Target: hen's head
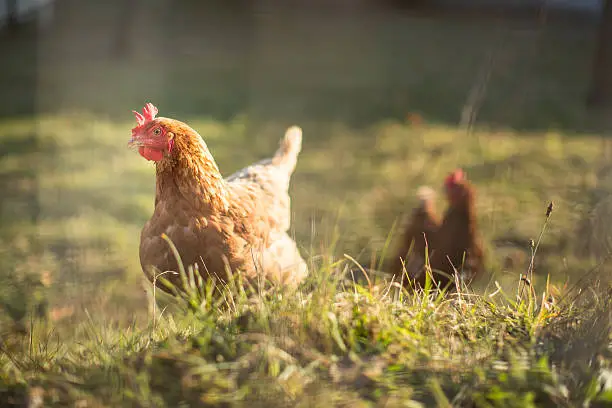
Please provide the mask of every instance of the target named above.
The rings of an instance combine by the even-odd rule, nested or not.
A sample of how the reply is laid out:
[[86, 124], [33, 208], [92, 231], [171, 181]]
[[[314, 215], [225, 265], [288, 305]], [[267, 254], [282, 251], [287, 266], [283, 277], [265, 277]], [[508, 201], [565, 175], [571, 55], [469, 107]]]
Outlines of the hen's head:
[[451, 205], [457, 205], [464, 204], [469, 205], [473, 197], [473, 190], [462, 169], [457, 169], [446, 177], [444, 184], [447, 198]]
[[175, 133], [171, 130], [172, 120], [164, 118], [156, 118], [158, 110], [153, 104], [147, 103], [141, 113], [133, 111], [137, 121], [137, 126], [132, 129], [132, 137], [128, 144], [130, 146], [137, 147], [140, 154], [146, 159], [152, 161], [159, 162], [167, 155], [171, 153], [174, 147], [175, 139]]

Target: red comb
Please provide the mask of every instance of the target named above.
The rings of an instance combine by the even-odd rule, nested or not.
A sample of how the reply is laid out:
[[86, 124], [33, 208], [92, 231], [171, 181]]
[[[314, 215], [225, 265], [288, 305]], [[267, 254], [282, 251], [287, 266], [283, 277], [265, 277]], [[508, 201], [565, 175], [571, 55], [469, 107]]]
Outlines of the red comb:
[[447, 176], [444, 183], [446, 188], [449, 188], [453, 186], [464, 179], [465, 175], [462, 169], [457, 169]]
[[137, 121], [138, 127], [142, 126], [151, 121], [154, 120], [159, 110], [151, 103], [147, 103], [142, 110], [142, 114], [136, 111], [133, 111]]

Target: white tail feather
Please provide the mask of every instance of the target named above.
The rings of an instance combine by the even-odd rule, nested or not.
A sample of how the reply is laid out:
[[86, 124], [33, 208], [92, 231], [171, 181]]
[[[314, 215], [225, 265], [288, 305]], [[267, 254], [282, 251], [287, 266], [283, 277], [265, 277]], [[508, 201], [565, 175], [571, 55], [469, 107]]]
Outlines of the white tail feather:
[[297, 161], [297, 157], [301, 150], [302, 142], [302, 129], [298, 126], [292, 126], [287, 129], [283, 138], [280, 143], [280, 147], [276, 152], [273, 160], [275, 164], [285, 167], [288, 173], [292, 173], [295, 168]]

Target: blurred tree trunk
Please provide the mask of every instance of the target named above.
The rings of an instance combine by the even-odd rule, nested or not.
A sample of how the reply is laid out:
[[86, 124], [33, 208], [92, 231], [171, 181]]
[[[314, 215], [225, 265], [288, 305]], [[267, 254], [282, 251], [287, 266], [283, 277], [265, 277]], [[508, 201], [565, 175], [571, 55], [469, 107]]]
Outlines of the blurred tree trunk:
[[18, 23], [18, 0], [7, 0], [5, 4], [6, 4], [7, 19], [7, 24], [9, 29], [13, 29], [17, 27]]
[[593, 69], [591, 87], [587, 100], [587, 106], [602, 106], [612, 104], [612, 0], [605, 0], [603, 8], [599, 30], [597, 48], [593, 62]]
[[137, 0], [123, 0], [123, 6], [118, 8], [120, 14], [117, 21], [118, 23], [115, 40], [114, 53], [115, 57], [122, 59], [128, 57], [131, 53], [131, 47], [132, 27], [134, 23], [136, 15], [136, 8], [138, 7]]

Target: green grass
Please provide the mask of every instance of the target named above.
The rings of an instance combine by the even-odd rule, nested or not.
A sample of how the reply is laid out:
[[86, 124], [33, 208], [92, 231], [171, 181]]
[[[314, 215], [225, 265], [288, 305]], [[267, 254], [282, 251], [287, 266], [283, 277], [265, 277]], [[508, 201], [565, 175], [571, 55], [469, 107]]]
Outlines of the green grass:
[[517, 300], [514, 295], [501, 293], [483, 297], [464, 291], [451, 298], [426, 294], [407, 295], [383, 284], [369, 289], [342, 278], [339, 263], [326, 258], [298, 291], [289, 293], [279, 289], [245, 291], [229, 286], [217, 300], [210, 297], [208, 288], [195, 286], [175, 303], [175, 314], [165, 313], [145, 327], [130, 326], [120, 331], [106, 319], [91, 314], [77, 327], [73, 342], [63, 342], [51, 324], [33, 320], [28, 335], [5, 336], [2, 346], [0, 380], [3, 399], [18, 406], [37, 395], [48, 406], [247, 406], [477, 406], [487, 407], [574, 406], [607, 406], [612, 400], [605, 378], [610, 369], [610, 292], [590, 286], [596, 295], [575, 296], [572, 301], [545, 303], [547, 290]]
[[[34, 42], [31, 33], [0, 46], [8, 57], [5, 68], [17, 75], [1, 77], [0, 126], [0, 306], [0, 400], [22, 407], [26, 398], [44, 397], [46, 406], [195, 406], [199, 405], [310, 406], [474, 406], [578, 406], [589, 400], [594, 407], [610, 404], [610, 385], [599, 394], [600, 375], [610, 376], [610, 317], [609, 264], [612, 179], [606, 154], [609, 117], [584, 110], [593, 27], [536, 26], [494, 21], [480, 22], [373, 15], [270, 18], [257, 25], [258, 45], [243, 41], [254, 33], [210, 15], [202, 22], [177, 7], [177, 13], [160, 23], [148, 8], [134, 28], [135, 53], [126, 60], [108, 58], [112, 9], [97, 14], [100, 24], [89, 21], [85, 29], [58, 12], [59, 26]], [[154, 168], [126, 146], [133, 120], [128, 111], [140, 107], [146, 97], [159, 106], [162, 114], [185, 120], [202, 134], [225, 175], [271, 154], [289, 123], [304, 127], [304, 144], [292, 182], [293, 233], [313, 272], [296, 294], [277, 289], [251, 294], [232, 290], [223, 303], [162, 299], [155, 307], [138, 262], [139, 231], [153, 210]], [[458, 297], [404, 294], [378, 279], [372, 289], [346, 280], [347, 255], [369, 266], [378, 262], [397, 222], [414, 207], [416, 187], [427, 184], [439, 190], [444, 176], [460, 165], [477, 187], [477, 211], [486, 246], [488, 272]], [[461, 111], [491, 51], [495, 65], [472, 132], [457, 128]], [[539, 237], [550, 200], [556, 205], [535, 259], [534, 298], [516, 299], [520, 275], [528, 270], [531, 256], [528, 241]], [[224, 40], [194, 44], [197, 29]], [[408, 114], [422, 117], [421, 125], [406, 119]], [[34, 90], [23, 87], [36, 77]], [[542, 303], [550, 293], [555, 303]], [[157, 36], [145, 31], [158, 26]], [[172, 29], [172, 41], [162, 30]]]

